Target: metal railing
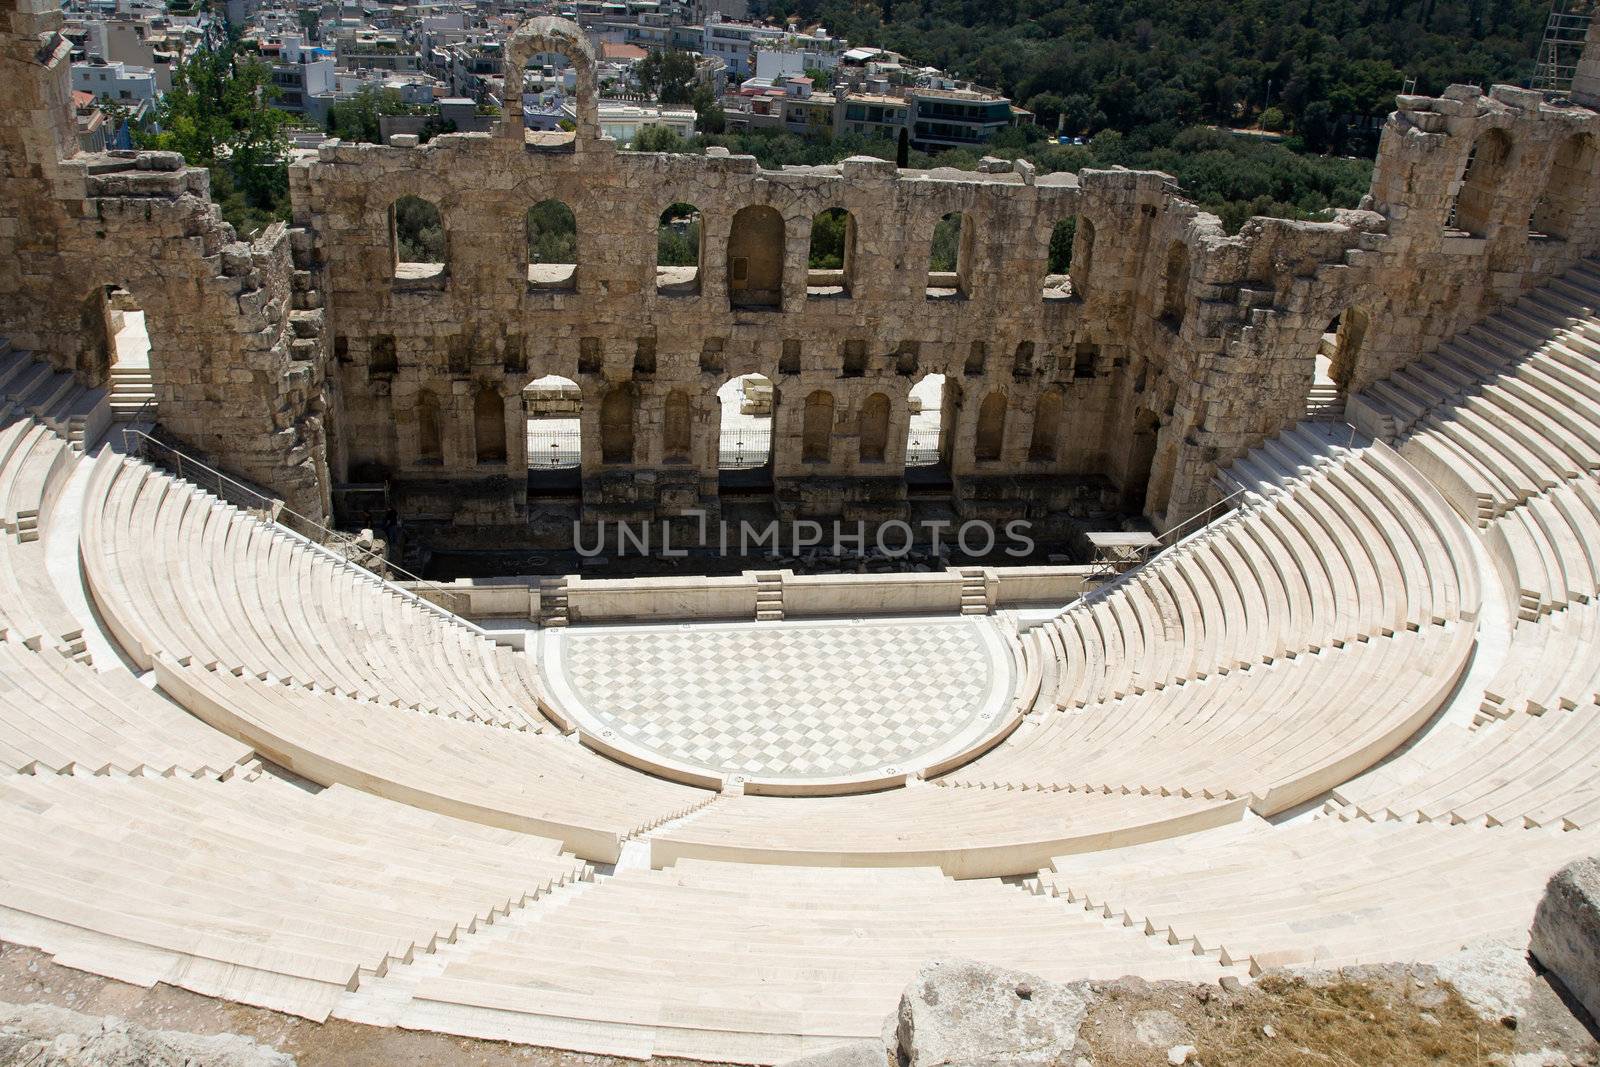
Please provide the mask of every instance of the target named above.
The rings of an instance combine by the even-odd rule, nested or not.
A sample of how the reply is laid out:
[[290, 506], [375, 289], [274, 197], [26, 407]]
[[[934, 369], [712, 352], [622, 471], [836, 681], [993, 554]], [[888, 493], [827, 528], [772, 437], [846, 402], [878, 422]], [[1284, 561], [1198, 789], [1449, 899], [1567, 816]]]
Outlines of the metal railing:
[[[157, 466], [265, 522], [279, 526], [342, 565], [389, 584], [391, 590], [460, 625], [464, 625], [491, 640], [493, 636], [463, 618], [445, 604], [463, 606], [464, 595], [446, 586], [424, 579], [360, 546], [355, 537], [324, 525], [289, 508], [283, 501], [270, 497], [144, 431], [127, 426], [121, 430], [125, 454]], [[440, 603], [391, 583], [395, 575], [440, 598]], [[380, 569], [361, 562], [361, 558], [379, 559]]]
[[531, 468], [550, 469], [577, 467], [581, 462], [581, 433], [575, 428], [544, 429], [535, 422], [530, 424], [528, 443], [528, 463]]
[[905, 465], [909, 467], [936, 465], [941, 459], [939, 443], [940, 434], [938, 429], [926, 432], [912, 432], [908, 438]]
[[721, 431], [719, 443], [719, 467], [723, 469], [750, 469], [765, 466], [771, 457], [771, 427], [755, 428], [725, 428]]

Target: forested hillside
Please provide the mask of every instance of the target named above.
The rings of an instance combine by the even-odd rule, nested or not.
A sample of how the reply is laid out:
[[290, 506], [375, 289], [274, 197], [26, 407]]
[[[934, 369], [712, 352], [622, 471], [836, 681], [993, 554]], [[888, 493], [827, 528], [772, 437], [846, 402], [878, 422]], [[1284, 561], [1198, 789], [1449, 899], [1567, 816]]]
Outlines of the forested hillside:
[[1105, 128], [1130, 133], [1156, 124], [1178, 129], [1197, 124], [1285, 126], [1312, 151], [1372, 151], [1371, 121], [1386, 116], [1404, 79], [1415, 79], [1417, 92], [1436, 93], [1451, 83], [1526, 82], [1550, 0], [966, 0], [765, 0], [767, 14], [817, 20], [852, 41], [869, 42], [1003, 90], [1051, 127], [1064, 114], [1066, 133], [1089, 135]]

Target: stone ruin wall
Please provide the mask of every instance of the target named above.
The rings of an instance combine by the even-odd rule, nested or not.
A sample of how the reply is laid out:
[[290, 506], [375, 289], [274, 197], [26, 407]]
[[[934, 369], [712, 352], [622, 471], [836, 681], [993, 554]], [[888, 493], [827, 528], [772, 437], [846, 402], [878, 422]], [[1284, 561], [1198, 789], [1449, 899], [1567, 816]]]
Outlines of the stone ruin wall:
[[61, 15], [52, 0], [0, 0], [0, 84], [6, 85], [0, 147], [0, 334], [95, 386], [106, 385], [110, 359], [103, 309], [106, 287], [121, 286], [147, 314], [153, 383], [162, 427], [224, 468], [281, 496], [289, 506], [319, 521], [330, 514], [324, 431], [325, 367], [318, 300], [308, 272], [296, 269], [296, 248], [310, 245], [280, 223], [252, 242], [240, 241], [209, 200], [209, 173], [168, 152], [88, 154], [78, 153], [70, 87], [70, 45], [60, 35]]
[[[1519, 89], [1454, 87], [1439, 98], [1401, 97], [1381, 142], [1369, 196], [1328, 223], [1254, 218], [1232, 237], [1161, 174], [1117, 170], [1036, 176], [1026, 163], [987, 162], [981, 173], [900, 171], [878, 159], [767, 172], [752, 157], [632, 154], [597, 136], [589, 46], [570, 22], [534, 19], [511, 44], [512, 65], [534, 50], [565, 53], [579, 69], [579, 132], [565, 141], [525, 134], [510, 117], [498, 134], [441, 135], [424, 147], [328, 144], [290, 166], [294, 224], [241, 244], [204, 201], [204, 175], [148, 153], [131, 160], [76, 156], [62, 133], [65, 61], [47, 56], [48, 17], [12, 11], [5, 63], [60, 97], [28, 110], [32, 141], [4, 140], [8, 167], [24, 158], [30, 185], [8, 182], [0, 239], [3, 328], [21, 343], [79, 366], [77, 287], [120, 282], [147, 308], [164, 425], [304, 509], [326, 504], [329, 482], [376, 469], [403, 491], [411, 516], [513, 524], [525, 516], [524, 386], [547, 373], [574, 379], [582, 390], [584, 508], [588, 517], [658, 517], [717, 507], [718, 387], [731, 377], [760, 372], [775, 383], [773, 482], [781, 508], [795, 514], [877, 519], [903, 515], [906, 394], [922, 374], [944, 373], [953, 401], [946, 454], [962, 513], [1000, 518], [1060, 506], [1073, 479], [1101, 474], [1159, 526], [1170, 527], [1213, 502], [1215, 470], [1302, 414], [1322, 334], [1341, 317], [1336, 376], [1352, 395], [1600, 246], [1595, 200], [1600, 115]], [[577, 266], [569, 289], [528, 282], [523, 220], [527, 208], [549, 198], [564, 201], [577, 217]], [[447, 233], [446, 265], [439, 277], [397, 279], [389, 210], [406, 193], [437, 204]], [[704, 233], [695, 293], [657, 291], [654, 255], [660, 211], [680, 200], [700, 208]], [[848, 297], [807, 294], [810, 220], [832, 206], [851, 211], [855, 236]], [[949, 211], [962, 212], [973, 237], [962, 262], [962, 295], [930, 300], [926, 290], [932, 228]], [[781, 309], [729, 306], [730, 240], [742, 255], [781, 261]], [[1043, 285], [1052, 226], [1076, 218], [1071, 297], [1045, 298]], [[888, 400], [888, 447], [881, 462], [859, 460], [864, 408]], [[1000, 395], [1006, 412], [998, 457], [976, 458], [983, 400]], [[805, 448], [806, 399], [822, 391], [834, 402], [827, 449]], [[479, 407], [499, 402], [505, 457], [478, 462]], [[418, 397], [425, 391], [439, 403], [440, 456], [418, 455]], [[1061, 399], [1053, 449], [1037, 447], [1034, 420], [1044, 397]], [[613, 393], [633, 440], [624, 460], [616, 418], [603, 427], [602, 408]], [[748, 207], [775, 211], [771, 233], [733, 222]]]

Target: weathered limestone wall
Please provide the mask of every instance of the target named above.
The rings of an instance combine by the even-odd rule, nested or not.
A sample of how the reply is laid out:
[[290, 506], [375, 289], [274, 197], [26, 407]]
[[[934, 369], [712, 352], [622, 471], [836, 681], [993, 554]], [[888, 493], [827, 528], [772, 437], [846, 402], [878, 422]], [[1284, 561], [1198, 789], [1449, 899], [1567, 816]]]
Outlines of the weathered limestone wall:
[[[560, 19], [532, 19], [509, 45], [510, 56], [561, 51], [579, 72], [579, 121], [576, 135], [525, 134], [512, 112], [495, 134], [444, 135], [424, 147], [328, 144], [290, 166], [294, 224], [239, 243], [206, 201], [206, 175], [159, 153], [123, 158], [77, 156], [58, 15], [43, 0], [0, 0], [7, 121], [0, 130], [0, 330], [98, 383], [106, 370], [85, 308], [106, 285], [123, 285], [148, 314], [161, 419], [176, 434], [316, 516], [326, 513], [329, 481], [389, 479], [411, 517], [514, 524], [526, 516], [525, 386], [552, 373], [580, 384], [584, 510], [589, 517], [658, 517], [718, 506], [718, 388], [731, 377], [758, 372], [775, 383], [773, 493], [788, 513], [874, 520], [904, 515], [908, 391], [926, 373], [947, 375], [943, 453], [961, 512], [998, 519], [1062, 506], [1085, 481], [1103, 476], [1129, 507], [1170, 528], [1214, 501], [1215, 469], [1304, 413], [1319, 348], [1333, 353], [1332, 374], [1360, 417], [1359, 390], [1600, 247], [1598, 115], [1521, 89], [1454, 87], [1439, 98], [1402, 97], [1384, 133], [1369, 197], [1326, 223], [1255, 219], [1231, 237], [1160, 174], [1117, 170], [1037, 177], [1028, 164], [987, 161], [979, 173], [901, 171], [875, 158], [767, 172], [751, 157], [624, 154], [597, 133], [590, 49], [581, 31]], [[397, 266], [392, 207], [405, 194], [426, 198], [440, 209], [448, 247], [442, 271]], [[523, 227], [528, 207], [561, 199], [578, 221], [576, 264], [529, 268]], [[656, 276], [657, 225], [664, 207], [682, 201], [700, 210], [702, 249], [696, 276]], [[853, 237], [845, 271], [811, 277], [806, 265], [813, 218], [832, 207], [850, 211]], [[964, 218], [961, 260], [953, 272], [929, 276], [933, 228], [952, 211]], [[1045, 284], [1051, 228], [1077, 221], [1070, 285]]]
[[0, 333], [96, 386], [105, 384], [109, 367], [102, 307], [107, 286], [121, 286], [146, 313], [151, 345], [151, 371], [162, 424], [173, 435], [234, 471], [279, 493], [290, 506], [317, 520], [329, 515], [327, 465], [322, 429], [324, 357], [309, 272], [295, 272], [291, 235], [280, 224], [252, 242], [240, 242], [209, 201], [207, 171], [186, 167], [175, 153], [78, 154], [69, 88], [69, 46], [59, 34], [60, 11], [34, 0], [0, 0], [0, 72], [8, 100], [0, 134]]

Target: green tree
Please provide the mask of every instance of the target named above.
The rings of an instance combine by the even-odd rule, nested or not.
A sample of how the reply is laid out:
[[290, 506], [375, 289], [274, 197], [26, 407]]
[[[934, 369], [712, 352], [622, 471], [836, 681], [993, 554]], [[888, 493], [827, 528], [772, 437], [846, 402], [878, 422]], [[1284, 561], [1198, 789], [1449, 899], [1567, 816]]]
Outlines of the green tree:
[[262, 219], [287, 218], [287, 126], [291, 116], [269, 104], [279, 95], [266, 65], [242, 47], [235, 35], [224, 44], [199, 49], [174, 70], [172, 89], [164, 94], [156, 111], [156, 132], [140, 132], [137, 142], [143, 147], [181, 152], [188, 164], [213, 169], [212, 195], [224, 208], [224, 216], [244, 233], [252, 233], [263, 225]]
[[409, 111], [398, 90], [369, 86], [363, 87], [348, 99], [336, 102], [329, 108], [326, 121], [327, 132], [332, 136], [353, 142], [382, 143], [380, 117], [403, 115]]
[[706, 84], [697, 84], [692, 96], [691, 102], [696, 112], [696, 129], [699, 133], [713, 135], [722, 134], [726, 128], [726, 118], [719, 99]]
[[674, 203], [663, 212], [658, 231], [658, 266], [694, 266], [698, 264], [700, 241], [700, 214], [692, 204]]
[[695, 86], [695, 58], [689, 53], [681, 49], [653, 50], [635, 66], [635, 73], [644, 92], [664, 104], [685, 104], [691, 101]]
[[437, 207], [431, 202], [409, 194], [396, 201], [393, 209], [398, 258], [404, 262], [443, 263], [445, 256], [446, 240], [442, 217]]
[[663, 125], [648, 125], [640, 128], [632, 144], [634, 150], [642, 152], [656, 152], [679, 153], [687, 150], [688, 145], [683, 137], [670, 127]]
[[832, 90], [834, 82], [833, 76], [830, 72], [817, 68], [805, 68], [805, 76], [812, 80], [814, 92], [825, 93]]
[[536, 264], [574, 264], [577, 258], [575, 218], [570, 208], [563, 202], [552, 199], [543, 201], [529, 209], [526, 216], [526, 231], [528, 262]]

